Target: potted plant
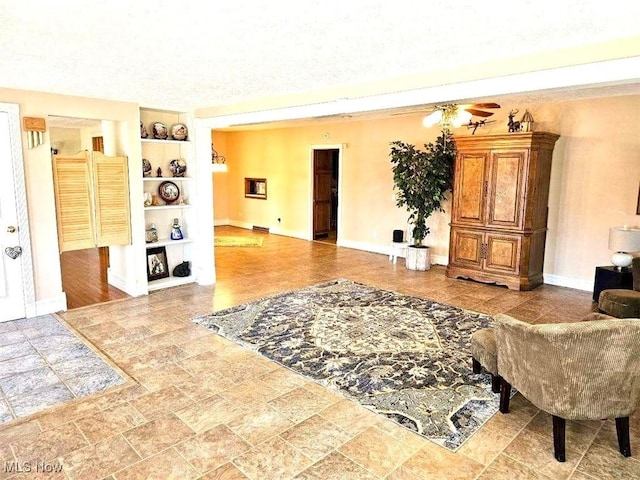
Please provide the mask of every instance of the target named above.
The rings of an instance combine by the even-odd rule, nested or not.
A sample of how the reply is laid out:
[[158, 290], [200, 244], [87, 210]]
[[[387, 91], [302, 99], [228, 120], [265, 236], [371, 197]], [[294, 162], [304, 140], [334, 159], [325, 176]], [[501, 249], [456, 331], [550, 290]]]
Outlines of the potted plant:
[[435, 210], [444, 212], [442, 205], [446, 193], [452, 190], [455, 153], [455, 144], [449, 129], [444, 129], [435, 143], [426, 143], [424, 152], [413, 145], [398, 141], [391, 142], [391, 158], [394, 186], [397, 191], [396, 200], [397, 207], [406, 207], [410, 214], [408, 220], [413, 226], [413, 244], [407, 249], [406, 264], [407, 268], [414, 270], [426, 270], [430, 269], [429, 248], [422, 244], [430, 231], [426, 224], [427, 220]]

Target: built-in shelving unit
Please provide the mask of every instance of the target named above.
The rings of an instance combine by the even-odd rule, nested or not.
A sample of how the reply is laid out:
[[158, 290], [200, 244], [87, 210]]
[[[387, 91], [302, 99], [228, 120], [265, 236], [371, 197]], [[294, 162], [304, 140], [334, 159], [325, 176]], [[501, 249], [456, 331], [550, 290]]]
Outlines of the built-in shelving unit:
[[[153, 124], [158, 121], [164, 124], [169, 134], [168, 139], [141, 138], [142, 158], [149, 161], [152, 168], [150, 176], [142, 178], [144, 194], [151, 194], [160, 205], [144, 206], [145, 230], [154, 224], [158, 233], [158, 241], [146, 244], [146, 250], [162, 247], [166, 250], [166, 259], [169, 277], [148, 281], [148, 290], [151, 291], [190, 283], [196, 280], [193, 274], [187, 277], [173, 277], [173, 269], [184, 261], [190, 261], [192, 273], [194, 269], [191, 249], [194, 239], [190, 232], [190, 227], [195, 224], [195, 213], [190, 202], [190, 197], [194, 193], [189, 172], [189, 166], [195, 166], [193, 146], [189, 140], [176, 140], [170, 138], [172, 126], [179, 123], [187, 126], [188, 131], [191, 131], [191, 117], [185, 113], [140, 108], [140, 119], [148, 133], [149, 137], [153, 137]], [[162, 201], [157, 188], [165, 181], [171, 181], [179, 187], [180, 194], [176, 202], [168, 203]], [[175, 159], [180, 159], [186, 161], [187, 169], [185, 176], [173, 176], [170, 167], [170, 162]], [[183, 235], [183, 239], [177, 240], [170, 239], [171, 229], [174, 219], [178, 219]], [[162, 169], [159, 177], [157, 168]]]

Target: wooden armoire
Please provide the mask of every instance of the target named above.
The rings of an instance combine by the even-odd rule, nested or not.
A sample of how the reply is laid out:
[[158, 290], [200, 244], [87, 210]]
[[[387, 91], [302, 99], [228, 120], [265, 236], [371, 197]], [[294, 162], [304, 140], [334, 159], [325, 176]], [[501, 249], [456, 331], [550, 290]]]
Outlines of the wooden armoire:
[[543, 283], [543, 268], [547, 223], [549, 186], [553, 149], [558, 135], [542, 132], [529, 132], [479, 136], [455, 137], [457, 152], [455, 165], [449, 257], [446, 275], [452, 278], [467, 278], [482, 282], [504, 285], [513, 290], [530, 290]]

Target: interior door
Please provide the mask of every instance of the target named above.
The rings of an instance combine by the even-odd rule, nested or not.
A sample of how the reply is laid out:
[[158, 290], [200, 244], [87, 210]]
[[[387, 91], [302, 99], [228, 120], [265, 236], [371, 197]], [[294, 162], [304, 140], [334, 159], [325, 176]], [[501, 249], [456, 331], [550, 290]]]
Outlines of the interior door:
[[0, 178], [0, 312], [0, 322], [26, 317], [26, 312], [22, 258], [22, 247], [20, 240], [14, 180], [14, 170], [9, 122], [9, 113], [0, 110], [0, 167], [2, 171]]
[[313, 212], [313, 239], [327, 237], [331, 230], [331, 216], [332, 194], [331, 186], [332, 174], [332, 158], [331, 150], [314, 150], [313, 175], [314, 175]]

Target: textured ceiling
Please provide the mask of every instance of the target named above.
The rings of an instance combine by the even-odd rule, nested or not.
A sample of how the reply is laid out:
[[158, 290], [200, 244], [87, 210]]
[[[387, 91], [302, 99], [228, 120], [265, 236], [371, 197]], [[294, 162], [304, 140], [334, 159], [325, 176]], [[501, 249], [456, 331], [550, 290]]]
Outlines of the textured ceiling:
[[0, 0], [0, 86], [131, 102], [149, 107], [187, 110], [428, 73], [543, 52], [620, 39], [637, 36], [640, 2], [625, 2], [622, 9], [602, 0], [526, 1], [323, 0], [221, 1], [114, 0], [107, 2], [28, 0], [13, 2]]

